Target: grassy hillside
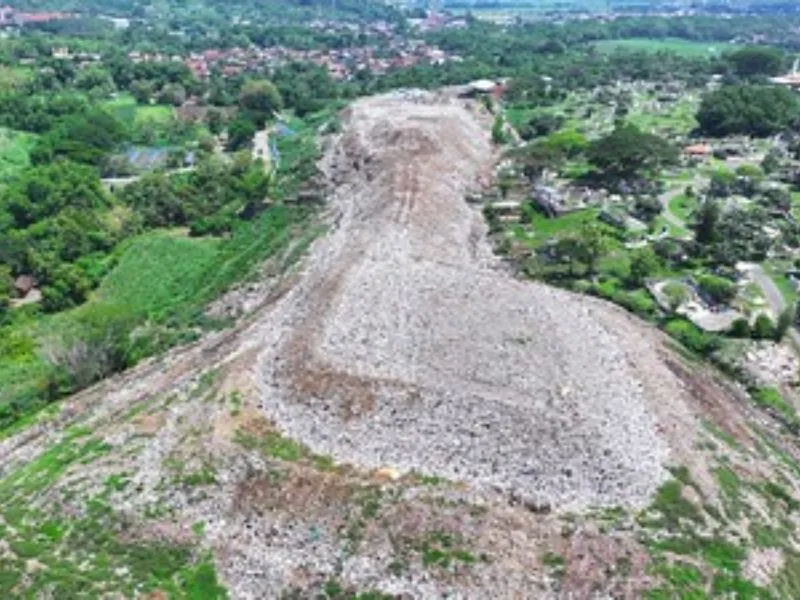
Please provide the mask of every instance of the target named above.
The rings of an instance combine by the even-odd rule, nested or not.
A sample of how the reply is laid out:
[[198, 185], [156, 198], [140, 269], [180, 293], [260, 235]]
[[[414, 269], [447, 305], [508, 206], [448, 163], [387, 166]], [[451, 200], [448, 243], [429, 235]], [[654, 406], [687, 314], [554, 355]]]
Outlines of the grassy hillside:
[[[118, 248], [112, 258], [113, 265], [88, 303], [74, 309], [51, 315], [41, 315], [34, 304], [15, 310], [13, 320], [0, 331], [0, 430], [12, 426], [17, 427], [34, 413], [65, 394], [96, 380], [97, 376], [78, 377], [86, 380], [77, 386], [68, 366], [64, 364], [66, 350], [83, 345], [114, 344], [109, 368], [114, 372], [177, 344], [194, 339], [206, 328], [221, 325], [210, 320], [203, 312], [206, 306], [235, 284], [248, 278], [265, 259], [292, 247], [286, 264], [297, 258], [318, 231], [307, 226], [312, 209], [295, 204], [278, 202], [250, 221], [239, 221], [229, 235], [223, 238], [189, 238], [185, 230], [155, 231], [129, 239]], [[292, 120], [293, 134], [277, 141], [282, 157], [273, 195], [278, 198], [289, 197], [312, 173], [317, 154], [316, 129], [332, 116], [330, 111], [324, 111], [304, 121]]]

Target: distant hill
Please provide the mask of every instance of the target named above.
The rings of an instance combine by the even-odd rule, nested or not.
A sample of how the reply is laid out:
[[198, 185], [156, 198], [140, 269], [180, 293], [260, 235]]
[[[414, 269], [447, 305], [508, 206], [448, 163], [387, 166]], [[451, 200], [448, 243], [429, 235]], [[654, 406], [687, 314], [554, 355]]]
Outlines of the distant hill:
[[380, 0], [193, 0], [187, 1], [171, 0], [161, 3], [154, 3], [147, 0], [11, 0], [8, 4], [19, 9], [35, 11], [60, 11], [126, 17], [141, 17], [150, 14], [171, 11], [203, 12], [210, 9], [221, 15], [236, 15], [240, 16], [274, 14], [277, 19], [290, 20], [297, 17], [322, 16], [346, 16], [360, 18], [392, 18], [397, 14], [394, 8], [387, 3]]
[[743, 12], [751, 10], [762, 12], [799, 12], [800, 8], [795, 0], [442, 0], [445, 8], [454, 9], [495, 10], [512, 9], [548, 12], [601, 12], [630, 10], [639, 11], [660, 11], [697, 9], [713, 12]]

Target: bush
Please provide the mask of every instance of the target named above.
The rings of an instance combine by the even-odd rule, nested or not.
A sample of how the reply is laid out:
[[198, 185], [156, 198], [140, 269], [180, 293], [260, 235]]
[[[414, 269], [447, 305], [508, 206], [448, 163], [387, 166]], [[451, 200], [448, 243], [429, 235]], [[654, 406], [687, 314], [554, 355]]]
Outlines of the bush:
[[760, 314], [757, 318], [753, 326], [751, 335], [753, 339], [762, 340], [774, 339], [776, 335], [776, 328], [772, 320], [766, 314]]
[[729, 336], [742, 339], [750, 337], [752, 333], [749, 322], [746, 318], [739, 318], [733, 322], [728, 332]]
[[775, 330], [774, 340], [779, 343], [784, 337], [794, 322], [796, 316], [794, 307], [788, 307], [782, 311], [779, 317]]
[[52, 378], [62, 392], [72, 392], [83, 388], [127, 367], [130, 334], [134, 324], [134, 318], [128, 309], [115, 305], [104, 305], [98, 304], [87, 308], [78, 318], [70, 330], [46, 340], [42, 346], [42, 354], [53, 370]]
[[649, 318], [654, 316], [657, 312], [657, 304], [647, 292], [640, 290], [624, 293], [622, 293], [615, 297], [616, 302], [630, 311], [644, 318]]
[[665, 327], [666, 333], [683, 344], [685, 346], [696, 353], [707, 356], [719, 348], [720, 344], [719, 338], [715, 335], [704, 332], [688, 320], [682, 319], [673, 319], [668, 322]]
[[698, 284], [700, 291], [710, 299], [714, 304], [726, 304], [732, 300], [736, 295], [737, 291], [736, 285], [732, 282], [726, 279], [712, 275], [704, 275], [698, 278]]

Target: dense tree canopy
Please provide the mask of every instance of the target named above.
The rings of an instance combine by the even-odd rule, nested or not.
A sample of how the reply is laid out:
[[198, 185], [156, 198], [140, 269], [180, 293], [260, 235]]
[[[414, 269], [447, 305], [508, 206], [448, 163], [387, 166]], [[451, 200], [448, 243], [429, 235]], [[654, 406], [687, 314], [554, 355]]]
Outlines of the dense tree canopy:
[[643, 132], [634, 125], [624, 124], [616, 127], [613, 132], [591, 143], [588, 148], [587, 155], [588, 161], [605, 176], [612, 178], [627, 178], [651, 175], [661, 167], [675, 162], [678, 157], [678, 151], [672, 144], [653, 134]]
[[738, 76], [747, 78], [757, 76], [772, 76], [781, 73], [784, 67], [784, 54], [780, 49], [762, 46], [750, 46], [731, 53], [726, 56], [726, 61], [730, 63], [734, 71]]
[[703, 134], [721, 137], [734, 134], [742, 134], [763, 137], [784, 131], [800, 117], [800, 102], [793, 92], [783, 87], [758, 85], [739, 85], [723, 87], [705, 96], [697, 115], [700, 130]]
[[268, 118], [275, 112], [280, 111], [283, 106], [283, 101], [277, 88], [272, 82], [264, 80], [248, 80], [243, 85], [239, 95], [239, 104], [242, 109], [263, 115]]

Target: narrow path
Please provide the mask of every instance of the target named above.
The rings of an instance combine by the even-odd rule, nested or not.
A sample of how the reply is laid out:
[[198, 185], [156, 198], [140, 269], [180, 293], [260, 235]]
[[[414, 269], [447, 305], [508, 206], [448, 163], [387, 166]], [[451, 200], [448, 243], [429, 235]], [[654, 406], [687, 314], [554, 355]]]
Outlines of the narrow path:
[[[114, 177], [102, 178], [101, 182], [107, 189], [111, 189], [126, 186], [137, 181], [145, 175], [151, 172], [147, 173], [123, 177]], [[168, 176], [176, 174], [189, 172], [194, 170], [195, 166], [190, 166], [169, 170], [164, 173]]]
[[671, 200], [683, 193], [681, 189], [670, 189], [658, 196], [663, 208], [662, 215], [664, 219], [674, 226], [683, 229], [687, 229], [686, 223], [672, 212], [671, 211], [669, 205]]
[[269, 146], [269, 136], [271, 132], [271, 126], [257, 132], [254, 136], [252, 154], [253, 160], [259, 159], [263, 160], [266, 172], [271, 170], [271, 158]]

